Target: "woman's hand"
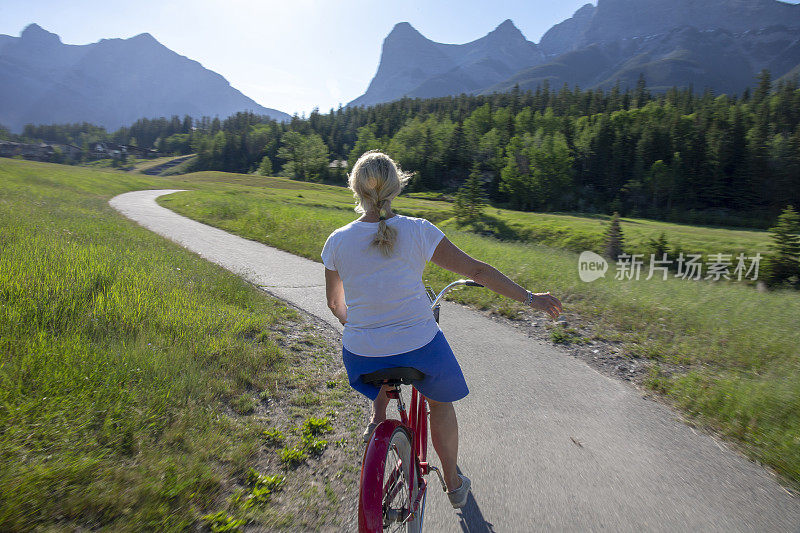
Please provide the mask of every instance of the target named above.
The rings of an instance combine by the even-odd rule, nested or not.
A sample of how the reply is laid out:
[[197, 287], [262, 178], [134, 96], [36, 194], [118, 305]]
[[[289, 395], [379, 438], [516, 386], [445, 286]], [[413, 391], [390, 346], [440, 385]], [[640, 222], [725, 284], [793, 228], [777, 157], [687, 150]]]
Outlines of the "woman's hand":
[[549, 291], [544, 293], [534, 293], [531, 307], [537, 310], [543, 311], [547, 313], [555, 320], [556, 320], [563, 310], [562, 305], [559, 299], [551, 295]]

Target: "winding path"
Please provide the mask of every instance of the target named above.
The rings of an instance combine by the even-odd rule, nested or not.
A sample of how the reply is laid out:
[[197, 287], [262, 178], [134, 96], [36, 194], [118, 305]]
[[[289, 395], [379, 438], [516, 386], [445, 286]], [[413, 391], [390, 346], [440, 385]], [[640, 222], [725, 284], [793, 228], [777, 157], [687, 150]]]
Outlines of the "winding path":
[[[473, 493], [466, 508], [458, 513], [450, 508], [435, 479], [431, 479], [425, 524], [431, 532], [468, 531], [705, 531], [800, 532], [800, 500], [786, 492], [768, 472], [710, 436], [691, 430], [669, 408], [645, 399], [631, 386], [603, 375], [577, 359], [566, 357], [549, 345], [463, 307], [444, 302], [441, 325], [459, 359], [471, 389], [470, 395], [456, 405], [461, 429], [460, 467], [473, 481]], [[156, 204], [155, 198], [178, 190], [147, 190], [121, 194], [109, 203], [128, 218], [260, 286], [271, 293], [341, 329], [325, 305], [323, 265], [188, 219]]]

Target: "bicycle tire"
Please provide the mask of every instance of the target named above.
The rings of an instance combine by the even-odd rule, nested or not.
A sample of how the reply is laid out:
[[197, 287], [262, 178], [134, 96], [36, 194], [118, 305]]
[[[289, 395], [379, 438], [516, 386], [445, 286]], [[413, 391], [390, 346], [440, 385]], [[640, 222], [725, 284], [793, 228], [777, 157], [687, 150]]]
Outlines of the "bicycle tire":
[[420, 501], [420, 506], [413, 517], [407, 516], [419, 492], [419, 473], [414, 455], [411, 437], [407, 429], [394, 419], [380, 424], [373, 434], [365, 451], [362, 469], [359, 503], [359, 531], [373, 533], [388, 531], [393, 532], [417, 533], [421, 531], [424, 503]]
[[416, 405], [417, 409], [414, 418], [416, 426], [414, 429], [416, 432], [415, 438], [417, 439], [416, 446], [420, 460], [424, 462], [427, 461], [428, 431], [428, 407], [427, 400], [419, 391], [413, 390], [417, 397]]
[[[416, 416], [417, 423], [415, 428], [416, 450], [420, 461], [427, 462], [428, 433], [428, 410], [427, 399], [421, 394], [415, 390], [418, 396], [418, 410]], [[418, 531], [422, 531], [422, 524], [424, 520], [425, 507], [428, 491], [425, 489], [419, 511], [419, 527]], [[421, 472], [417, 475], [421, 476]]]

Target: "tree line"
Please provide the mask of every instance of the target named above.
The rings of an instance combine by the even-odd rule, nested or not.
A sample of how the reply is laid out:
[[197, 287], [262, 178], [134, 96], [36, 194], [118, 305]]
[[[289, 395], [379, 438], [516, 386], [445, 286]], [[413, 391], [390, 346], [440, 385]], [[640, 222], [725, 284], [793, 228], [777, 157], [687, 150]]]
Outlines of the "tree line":
[[643, 77], [633, 89], [587, 90], [565, 86], [555, 91], [545, 84], [535, 90], [486, 95], [465, 95], [428, 99], [404, 99], [376, 106], [341, 108], [322, 113], [315, 109], [308, 117], [296, 116], [284, 124], [249, 113], [240, 113], [223, 120], [208, 117], [145, 119], [111, 133], [91, 125], [26, 126], [23, 137], [75, 143], [101, 138], [177, 154], [197, 153], [194, 169], [282, 175], [303, 180], [344, 182], [346, 169], [330, 161], [347, 161], [350, 166], [367, 149], [383, 149], [414, 175], [410, 186], [413, 190], [454, 191], [473, 174], [490, 200], [519, 210], [598, 212], [697, 223], [768, 227], [788, 204], [800, 205], [800, 88], [795, 80], [773, 85], [768, 71], [763, 71], [754, 89], [736, 97], [674, 88], [659, 94], [648, 91]]

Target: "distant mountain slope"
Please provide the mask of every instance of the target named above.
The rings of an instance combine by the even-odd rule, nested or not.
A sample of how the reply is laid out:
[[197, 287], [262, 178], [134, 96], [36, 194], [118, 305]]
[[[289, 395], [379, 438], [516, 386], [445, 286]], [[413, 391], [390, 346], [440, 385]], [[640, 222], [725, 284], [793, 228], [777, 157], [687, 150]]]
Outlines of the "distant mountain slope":
[[89, 45], [66, 45], [61, 43], [60, 38], [33, 23], [24, 30], [19, 38], [0, 35], [0, 123], [18, 132], [26, 123], [42, 124], [86, 121], [114, 129], [143, 117], [181, 115], [226, 117], [239, 111], [248, 110], [280, 120], [290, 119], [288, 114], [261, 106], [232, 87], [222, 76], [205, 68], [199, 63], [173, 52], [146, 33], [127, 39], [105, 39]]
[[595, 6], [591, 4], [585, 4], [570, 18], [553, 26], [542, 37], [539, 44], [539, 48], [546, 56], [550, 57], [555, 56], [577, 49], [583, 41], [583, 36], [591, 22], [596, 10]]
[[398, 99], [406, 95], [416, 97], [432, 97], [464, 92], [473, 92], [502, 80], [522, 69], [540, 63], [544, 58], [535, 45], [527, 40], [510, 20], [506, 20], [494, 30], [480, 39], [462, 45], [436, 43], [423, 36], [407, 22], [398, 23], [384, 40], [380, 64], [377, 72], [364, 95], [347, 105], [368, 105]]
[[725, 30], [737, 34], [774, 26], [788, 26], [800, 22], [800, 5], [793, 5], [775, 0], [598, 0], [598, 5], [578, 47], [586, 45], [665, 33], [675, 28], [692, 27], [698, 30]]
[[745, 88], [753, 86], [756, 75], [764, 68], [770, 69], [776, 79], [800, 64], [800, 42], [797, 30], [783, 27], [774, 27], [744, 34], [734, 34], [724, 30], [698, 30], [692, 27], [684, 27], [659, 35], [591, 45], [558, 56], [544, 64], [521, 71], [500, 83], [484, 89], [484, 93], [509, 91], [517, 84], [523, 90], [536, 88], [547, 80], [551, 87], [559, 87], [566, 83], [586, 88], [608, 88], [619, 82], [622, 88], [635, 86], [640, 73], [644, 75], [650, 89], [663, 90], [672, 87], [693, 87], [697, 90], [711, 88], [720, 93], [741, 93]]
[[[772, 0], [598, 0], [597, 6], [586, 4], [570, 18], [554, 26], [544, 34], [538, 46], [528, 42], [509, 20], [485, 37], [464, 45], [444, 45], [428, 40], [405, 22], [403, 28], [414, 33], [414, 47], [410, 38], [399, 38], [398, 25], [385, 40], [379, 70], [366, 93], [349, 105], [371, 104], [394, 100], [404, 96], [440, 96], [453, 94], [505, 92], [518, 85], [523, 89], [534, 89], [546, 81], [557, 89], [565, 83], [586, 88], [608, 88], [619, 82], [622, 88], [634, 86], [643, 73], [650, 89], [660, 90], [672, 87], [691, 87], [699, 91], [709, 87], [717, 92], [737, 93], [754, 84], [755, 76], [764, 68], [771, 70], [774, 79], [793, 76], [800, 72], [800, 6]], [[497, 61], [498, 52], [486, 45], [481, 59], [460, 67], [452, 67], [444, 51], [448, 47], [467, 47], [480, 42], [488, 43], [489, 37], [499, 32], [504, 25], [509, 36], [516, 31], [514, 61]], [[507, 69], [528, 63], [502, 79], [498, 79]], [[429, 56], [418, 53], [423, 44]], [[439, 62], [430, 60], [435, 52]]]

